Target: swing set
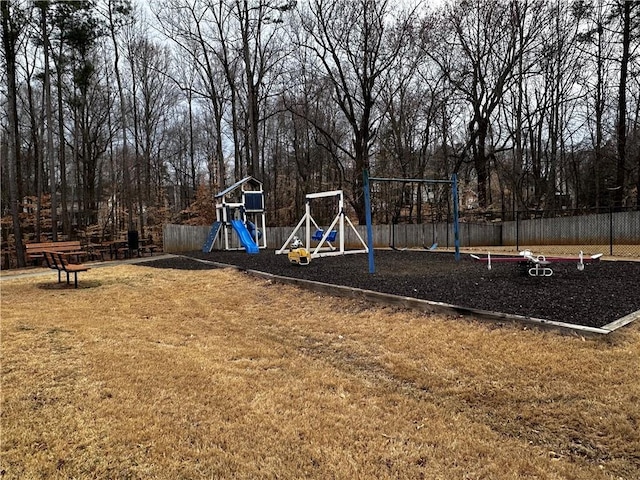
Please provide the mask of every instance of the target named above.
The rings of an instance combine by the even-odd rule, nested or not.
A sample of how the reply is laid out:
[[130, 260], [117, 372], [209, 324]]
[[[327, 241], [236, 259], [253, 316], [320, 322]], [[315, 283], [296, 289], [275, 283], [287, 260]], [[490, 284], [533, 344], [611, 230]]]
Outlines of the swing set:
[[[349, 218], [345, 215], [343, 190], [331, 191], [307, 194], [305, 198], [305, 213], [283, 245], [275, 254], [290, 253], [293, 249], [304, 248], [311, 258], [369, 252], [369, 249]], [[333, 198], [337, 200], [337, 213], [330, 225], [326, 230], [319, 226], [311, 214], [311, 206], [312, 200], [321, 198]], [[359, 248], [347, 250], [345, 248], [345, 226], [349, 227], [359, 242]], [[304, 227], [304, 235], [297, 234]], [[317, 242], [315, 246], [312, 246], [312, 241]], [[337, 241], [337, 245], [333, 244]]]
[[[456, 262], [460, 260], [459, 221], [458, 193], [457, 182], [457, 175], [453, 174], [450, 180], [421, 179], [370, 177], [366, 168], [363, 172], [363, 184], [365, 200], [365, 211], [367, 227], [367, 242], [369, 246], [368, 253], [369, 273], [375, 273], [372, 222], [370, 184], [372, 182], [402, 183], [433, 184], [447, 184], [451, 186], [452, 192], [453, 214], [454, 241], [455, 255]], [[395, 238], [392, 243], [395, 247]], [[434, 245], [429, 249], [434, 249]]]

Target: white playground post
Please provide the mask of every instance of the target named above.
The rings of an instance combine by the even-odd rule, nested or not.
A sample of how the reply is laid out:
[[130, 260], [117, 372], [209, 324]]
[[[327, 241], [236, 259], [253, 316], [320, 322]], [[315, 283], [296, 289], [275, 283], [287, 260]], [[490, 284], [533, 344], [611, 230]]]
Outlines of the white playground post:
[[230, 223], [233, 218], [229, 218], [228, 212], [229, 212], [228, 208], [232, 210], [239, 209], [244, 207], [244, 203], [234, 202], [225, 202], [216, 204], [216, 213], [217, 221], [222, 221], [222, 230], [223, 245], [224, 250], [240, 250], [243, 248], [239, 246], [232, 246], [230, 239], [231, 228], [230, 227]]
[[[305, 246], [312, 258], [358, 253], [368, 253], [368, 247], [357, 231], [348, 217], [346, 219], [348, 224], [360, 242], [362, 247], [361, 249], [351, 250], [345, 251], [345, 225], [344, 198], [342, 190], [331, 191], [308, 194], [306, 196], [305, 213], [283, 245], [275, 254], [281, 254], [290, 252], [288, 246], [303, 225], [305, 226]], [[338, 212], [327, 230], [323, 232], [323, 236], [314, 248], [311, 247], [312, 225], [318, 230], [321, 229], [311, 215], [311, 200], [326, 197], [337, 197], [338, 201]], [[335, 248], [327, 240], [332, 231], [337, 228], [339, 247]], [[330, 247], [324, 247], [326, 242]]]

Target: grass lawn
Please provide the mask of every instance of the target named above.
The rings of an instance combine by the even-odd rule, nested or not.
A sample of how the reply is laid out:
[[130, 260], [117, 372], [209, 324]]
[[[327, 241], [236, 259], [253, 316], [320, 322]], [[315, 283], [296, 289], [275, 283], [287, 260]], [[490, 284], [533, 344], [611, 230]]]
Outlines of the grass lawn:
[[90, 270], [80, 276], [78, 290], [58, 286], [55, 273], [1, 281], [1, 383], [0, 477], [8, 479], [105, 478], [176, 479], [225, 478], [453, 479], [640, 479], [640, 324], [631, 325], [605, 338], [584, 338], [381, 308], [350, 300], [325, 297], [251, 277], [232, 270], [183, 271], [124, 265]]

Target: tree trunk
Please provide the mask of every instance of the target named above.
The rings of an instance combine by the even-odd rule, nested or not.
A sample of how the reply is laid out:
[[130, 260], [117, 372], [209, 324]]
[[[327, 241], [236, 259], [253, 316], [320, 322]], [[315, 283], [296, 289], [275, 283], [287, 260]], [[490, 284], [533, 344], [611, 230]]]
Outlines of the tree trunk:
[[44, 60], [44, 79], [43, 77], [45, 96], [45, 110], [47, 133], [46, 154], [46, 158], [49, 170], [49, 178], [51, 198], [51, 225], [52, 241], [57, 241], [57, 211], [58, 205], [56, 191], [56, 180], [53, 150], [53, 120], [51, 96], [51, 78], [49, 62], [49, 57], [50, 43], [47, 28], [46, 6], [41, 6], [41, 27], [44, 43], [43, 48]]
[[623, 10], [623, 40], [622, 44], [623, 50], [621, 60], [619, 89], [618, 106], [617, 139], [617, 151], [618, 155], [616, 173], [616, 189], [614, 195], [614, 206], [622, 206], [625, 190], [626, 146], [626, 117], [627, 113], [626, 94], [628, 67], [630, 52], [631, 9], [632, 3], [629, 1], [624, 1], [622, 6]]
[[[31, 76], [32, 72], [28, 72], [26, 77], [27, 89], [27, 97], [29, 109], [30, 128], [30, 132], [32, 147], [32, 154], [34, 166], [34, 179], [36, 195], [35, 241], [40, 241], [42, 221], [41, 215], [42, 205], [41, 206], [43, 183], [42, 174], [43, 170], [42, 165], [42, 158], [41, 133], [39, 130], [39, 122], [41, 127], [41, 121], [38, 121], [36, 110], [40, 110], [35, 105], [33, 91], [33, 82]], [[33, 191], [31, 187], [27, 189], [28, 194]]]
[[188, 102], [189, 128], [189, 158], [190, 164], [191, 178], [192, 198], [195, 200], [198, 187], [197, 176], [197, 172], [195, 156], [194, 134], [193, 123], [193, 106], [192, 91], [188, 90], [187, 94]]
[[[63, 235], [70, 235], [70, 223], [68, 203], [67, 188], [65, 137], [65, 129], [63, 99], [63, 88], [64, 88], [62, 59], [63, 55], [63, 43], [60, 41], [60, 48], [58, 54], [58, 63], [56, 67], [57, 84], [58, 116], [58, 133], [59, 137], [58, 154], [58, 159], [60, 171], [61, 212], [63, 227]], [[52, 195], [56, 194], [55, 186], [52, 186]]]
[[123, 182], [123, 190], [127, 212], [127, 229], [133, 229], [133, 211], [131, 193], [131, 183], [128, 158], [127, 111], [125, 97], [119, 67], [119, 50], [116, 35], [116, 29], [113, 8], [113, 0], [109, 0], [108, 5], [110, 34], [114, 47], [114, 73], [116, 77], [119, 98], [121, 119], [122, 142], [122, 160]]
[[0, 2], [2, 17], [2, 38], [6, 67], [7, 85], [9, 134], [8, 139], [8, 165], [10, 206], [13, 222], [17, 263], [17, 267], [24, 267], [26, 263], [22, 238], [22, 232], [19, 217], [19, 210], [18, 179], [17, 167], [19, 156], [19, 144], [18, 140], [16, 91], [16, 57], [15, 50], [18, 34], [16, 26], [12, 23], [9, 10], [10, 0]]
[[[242, 7], [238, 4], [238, 9], [243, 8], [238, 13], [241, 21], [242, 41], [242, 48], [246, 80], [247, 96], [247, 109], [246, 134], [248, 142], [246, 169], [247, 175], [252, 176], [256, 175], [256, 170], [259, 159], [259, 117], [258, 94], [258, 86], [255, 81], [255, 72], [252, 66], [251, 50], [249, 45], [250, 21], [250, 12], [247, 0], [244, 0]], [[259, 22], [256, 28], [260, 28]], [[256, 51], [254, 55], [259, 55]]]
[[355, 131], [354, 150], [354, 158], [355, 162], [352, 180], [353, 198], [351, 203], [355, 211], [356, 216], [360, 225], [366, 225], [366, 215], [364, 199], [364, 194], [363, 173], [364, 169], [369, 169], [369, 158], [368, 145], [370, 136], [369, 131], [370, 127], [368, 118], [362, 122], [360, 131]]
[[486, 208], [488, 204], [487, 188], [488, 178], [487, 166], [488, 162], [486, 150], [486, 141], [488, 133], [488, 121], [482, 118], [477, 118], [477, 128], [476, 132], [477, 138], [474, 144], [474, 166], [477, 176], [477, 187], [478, 203], [480, 208]]

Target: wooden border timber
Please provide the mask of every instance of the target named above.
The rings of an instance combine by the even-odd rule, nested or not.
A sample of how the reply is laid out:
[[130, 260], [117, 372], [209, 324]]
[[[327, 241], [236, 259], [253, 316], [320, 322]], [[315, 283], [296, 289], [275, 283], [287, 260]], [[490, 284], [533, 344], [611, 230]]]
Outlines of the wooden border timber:
[[631, 323], [636, 320], [640, 320], [640, 310], [639, 310], [623, 317], [608, 324], [600, 328], [613, 332], [618, 329]]
[[599, 328], [560, 322], [539, 318], [457, 306], [450, 304], [383, 293], [352, 287], [329, 284], [320, 282], [281, 276], [255, 270], [247, 269], [232, 265], [185, 256], [183, 257], [223, 268], [232, 268], [250, 275], [280, 283], [293, 285], [308, 290], [323, 294], [350, 298], [363, 299], [379, 305], [410, 309], [424, 313], [435, 313], [447, 315], [462, 315], [485, 321], [516, 323], [551, 330], [558, 330], [564, 333], [585, 336], [593, 336], [606, 335], [636, 320], [640, 320], [640, 310]]

